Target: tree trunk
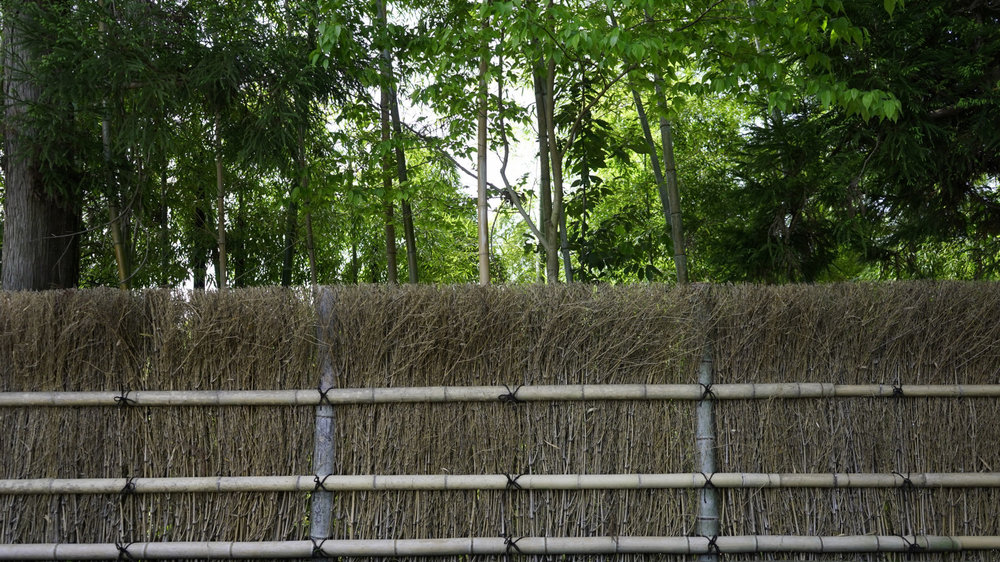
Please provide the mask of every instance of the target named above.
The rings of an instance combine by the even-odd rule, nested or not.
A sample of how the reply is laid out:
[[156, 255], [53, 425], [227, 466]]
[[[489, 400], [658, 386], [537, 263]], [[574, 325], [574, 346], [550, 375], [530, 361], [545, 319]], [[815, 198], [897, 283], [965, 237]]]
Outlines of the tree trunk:
[[[111, 131], [111, 125], [107, 99], [103, 103], [103, 113], [101, 125], [102, 151], [108, 201], [109, 227], [111, 234], [114, 254], [117, 266], [118, 280], [120, 289], [129, 290], [129, 275], [124, 240], [121, 224], [121, 215], [118, 203], [119, 191], [115, 181], [115, 176], [112, 166]], [[106, 30], [106, 25], [103, 20], [98, 23], [98, 29], [103, 43]], [[101, 0], [98, 4], [103, 8], [105, 3]]]
[[[562, 167], [563, 159], [556, 134], [554, 113], [555, 113], [554, 87], [555, 73], [555, 60], [550, 58], [547, 64], [546, 77], [547, 82], [546, 91], [546, 119], [547, 137], [549, 141], [549, 154], [551, 162], [552, 190], [552, 211], [549, 234], [552, 248], [560, 247], [563, 255], [565, 282], [572, 282], [572, 270], [569, 253], [568, 240], [565, 230], [564, 196]], [[558, 280], [558, 262], [559, 258], [557, 252], [551, 252], [555, 254], [555, 279]], [[551, 257], [548, 264], [551, 269]]]
[[298, 202], [295, 198], [292, 190], [290, 189], [288, 195], [288, 201], [286, 209], [286, 220], [284, 238], [283, 257], [281, 277], [281, 285], [286, 287], [291, 286], [295, 252], [297, 241], [298, 207]]
[[193, 281], [193, 289], [202, 290], [206, 289], [207, 275], [208, 233], [207, 226], [209, 222], [207, 214], [208, 201], [203, 189], [199, 188], [199, 198], [195, 210], [191, 260], [191, 266]]
[[[384, 0], [376, 0], [377, 19], [382, 31], [380, 58], [380, 72], [382, 83], [380, 88], [381, 100], [381, 111], [382, 143], [387, 144], [390, 139], [390, 112], [393, 133], [397, 138], [402, 134], [399, 122], [396, 91], [392, 84], [392, 61], [388, 43], [387, 15]], [[397, 283], [396, 247], [395, 238], [394, 209], [390, 195], [392, 188], [390, 156], [387, 149], [383, 160], [384, 178], [387, 260], [388, 264], [388, 283]], [[412, 210], [404, 197], [402, 205], [403, 209], [404, 231], [409, 282], [416, 283], [418, 279], [417, 273], [415, 242], [412, 221]], [[401, 146], [395, 146], [394, 151], [396, 156], [398, 185], [402, 186], [407, 176], [404, 151]]]
[[169, 209], [167, 199], [167, 186], [168, 170], [165, 156], [164, 157], [160, 174], [160, 203], [158, 216], [159, 220], [159, 234], [160, 256], [159, 287], [169, 287], [169, 276], [168, 271], [170, 263], [170, 259], [169, 216]]
[[247, 260], [245, 240], [247, 228], [246, 211], [246, 198], [245, 189], [236, 190], [237, 206], [234, 229], [235, 233], [235, 237], [231, 242], [230, 249], [233, 265], [231, 278], [232, 278], [231, 284], [236, 287], [242, 287], [246, 286], [247, 278]]
[[545, 72], [540, 63], [533, 68], [533, 72], [536, 106], [536, 118], [538, 134], [540, 175], [539, 182], [539, 229], [546, 242], [543, 246], [545, 250], [545, 275], [547, 282], [554, 283], [558, 281], [558, 245], [556, 241], [555, 231], [551, 229], [552, 212], [551, 174], [549, 160], [549, 144], [547, 122], [547, 101]]
[[5, 183], [4, 214], [5, 218], [2, 254], [2, 289], [7, 290], [39, 290], [74, 287], [78, 284], [80, 252], [79, 234], [81, 223], [79, 203], [74, 196], [56, 195], [43, 172], [39, 147], [40, 142], [27, 114], [30, 106], [39, 100], [41, 88], [32, 77], [38, 54], [25, 47], [28, 40], [23, 29], [29, 16], [16, 10], [18, 4], [11, 4], [3, 14], [2, 50], [3, 70], [4, 179]]
[[226, 195], [222, 154], [221, 125], [220, 115], [216, 111], [215, 120], [216, 170], [217, 190], [217, 219], [218, 253], [218, 287], [221, 291], [227, 288], [228, 283], [225, 218], [226, 214], [225, 196]]
[[[479, 68], [478, 115], [478, 135], [477, 152], [478, 167], [477, 214], [478, 236], [479, 270], [479, 281], [481, 285], [488, 285], [490, 281], [490, 267], [489, 260], [490, 256], [488, 218], [487, 177], [487, 88], [486, 75], [488, 68], [488, 50], [484, 44], [480, 54]], [[484, 19], [483, 26], [484, 32], [488, 27], [488, 21]]]
[[688, 278], [685, 244], [684, 240], [675, 162], [672, 140], [672, 128], [670, 123], [666, 118], [666, 102], [661, 77], [654, 74], [654, 80], [658, 102], [661, 111], [660, 122], [661, 138], [663, 151], [664, 175], [669, 203], [670, 221], [674, 253], [674, 259], [678, 284], [687, 284]]
[[[401, 204], [408, 272], [408, 281], [415, 284], [419, 282], [419, 273], [417, 259], [417, 254], [411, 204], [408, 196], [403, 198]], [[393, 134], [397, 139], [402, 139], [401, 123], [398, 110], [398, 93], [393, 87], [390, 91], [391, 101], [390, 105]], [[397, 178], [400, 186], [408, 183], [408, 175], [405, 152], [401, 144], [397, 143], [395, 149], [397, 164]]]

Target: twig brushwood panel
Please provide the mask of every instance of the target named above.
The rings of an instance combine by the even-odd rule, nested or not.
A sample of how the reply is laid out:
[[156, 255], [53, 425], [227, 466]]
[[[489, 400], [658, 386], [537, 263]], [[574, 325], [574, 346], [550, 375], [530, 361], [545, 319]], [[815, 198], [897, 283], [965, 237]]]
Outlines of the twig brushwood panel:
[[[997, 384], [1000, 342], [1000, 289], [990, 284], [911, 284], [714, 288], [710, 318], [699, 323], [697, 289], [658, 287], [366, 287], [334, 288], [339, 353], [333, 359], [337, 388], [575, 384], [694, 384], [708, 331], [713, 329], [715, 388], [734, 383], [919, 384]], [[316, 387], [316, 319], [309, 294], [284, 289], [198, 294], [102, 291], [0, 295], [0, 391], [61, 391], [307, 389]], [[653, 473], [698, 472], [691, 402], [527, 402], [497, 403], [338, 406], [335, 467], [344, 474]], [[178, 408], [2, 408], [0, 444], [1, 478], [96, 478], [310, 474], [314, 409], [282, 406]], [[717, 404], [718, 472], [986, 472], [1000, 466], [997, 398], [904, 399], [876, 398], [728, 401]], [[334, 494], [332, 535], [340, 540], [510, 535], [517, 536], [681, 536], [693, 533], [700, 498], [697, 490], [492, 491], [451, 492], [358, 491]], [[307, 539], [306, 496], [299, 492], [74, 497], [0, 496], [0, 542], [55, 542]], [[998, 535], [996, 489], [779, 490], [721, 490], [721, 534], [885, 534]]]

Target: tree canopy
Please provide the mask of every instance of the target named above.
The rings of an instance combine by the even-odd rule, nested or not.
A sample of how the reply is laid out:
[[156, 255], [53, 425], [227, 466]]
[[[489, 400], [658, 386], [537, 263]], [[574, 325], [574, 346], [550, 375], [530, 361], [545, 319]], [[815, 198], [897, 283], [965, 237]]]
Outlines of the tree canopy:
[[[1000, 279], [1000, 7], [973, 1], [699, 0], [684, 3], [643, 0], [481, 0], [358, 1], [244, 0], [229, 2], [0, 0], [2, 34], [2, 276], [4, 289], [116, 286], [212, 287], [413, 281], [470, 282], [480, 279], [476, 254], [487, 255], [491, 282], [638, 281], [781, 282], [929, 277]], [[477, 239], [476, 174], [487, 183], [486, 245]], [[483, 111], [487, 125], [477, 136], [477, 117]]]

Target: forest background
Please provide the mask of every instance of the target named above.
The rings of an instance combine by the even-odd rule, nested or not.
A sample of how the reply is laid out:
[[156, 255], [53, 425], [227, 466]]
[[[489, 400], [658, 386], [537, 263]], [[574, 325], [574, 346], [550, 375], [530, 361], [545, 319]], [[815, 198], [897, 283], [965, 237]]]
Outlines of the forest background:
[[[932, 277], [998, 279], [1000, 271], [1000, 3], [989, 1], [702, 0], [673, 2], [639, 0], [315, 1], [0, 0], [2, 31], [3, 288], [299, 285], [360, 282], [709, 281], [781, 282]], [[510, 158], [528, 145], [533, 158]], [[479, 185], [478, 201], [463, 185]]]

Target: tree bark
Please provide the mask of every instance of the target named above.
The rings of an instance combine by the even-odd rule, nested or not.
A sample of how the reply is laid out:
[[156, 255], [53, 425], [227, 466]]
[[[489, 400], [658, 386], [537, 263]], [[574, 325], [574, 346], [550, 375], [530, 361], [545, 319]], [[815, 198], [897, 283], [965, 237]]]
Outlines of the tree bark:
[[33, 69], [39, 55], [28, 47], [24, 30], [29, 16], [18, 11], [14, 3], [3, 14], [2, 54], [3, 68], [4, 177], [5, 183], [4, 214], [5, 218], [2, 254], [2, 289], [7, 290], [39, 290], [74, 287], [78, 284], [80, 255], [79, 232], [81, 225], [80, 204], [75, 195], [59, 194], [43, 171], [37, 132], [30, 122], [28, 108], [39, 100], [42, 86], [33, 80]]

